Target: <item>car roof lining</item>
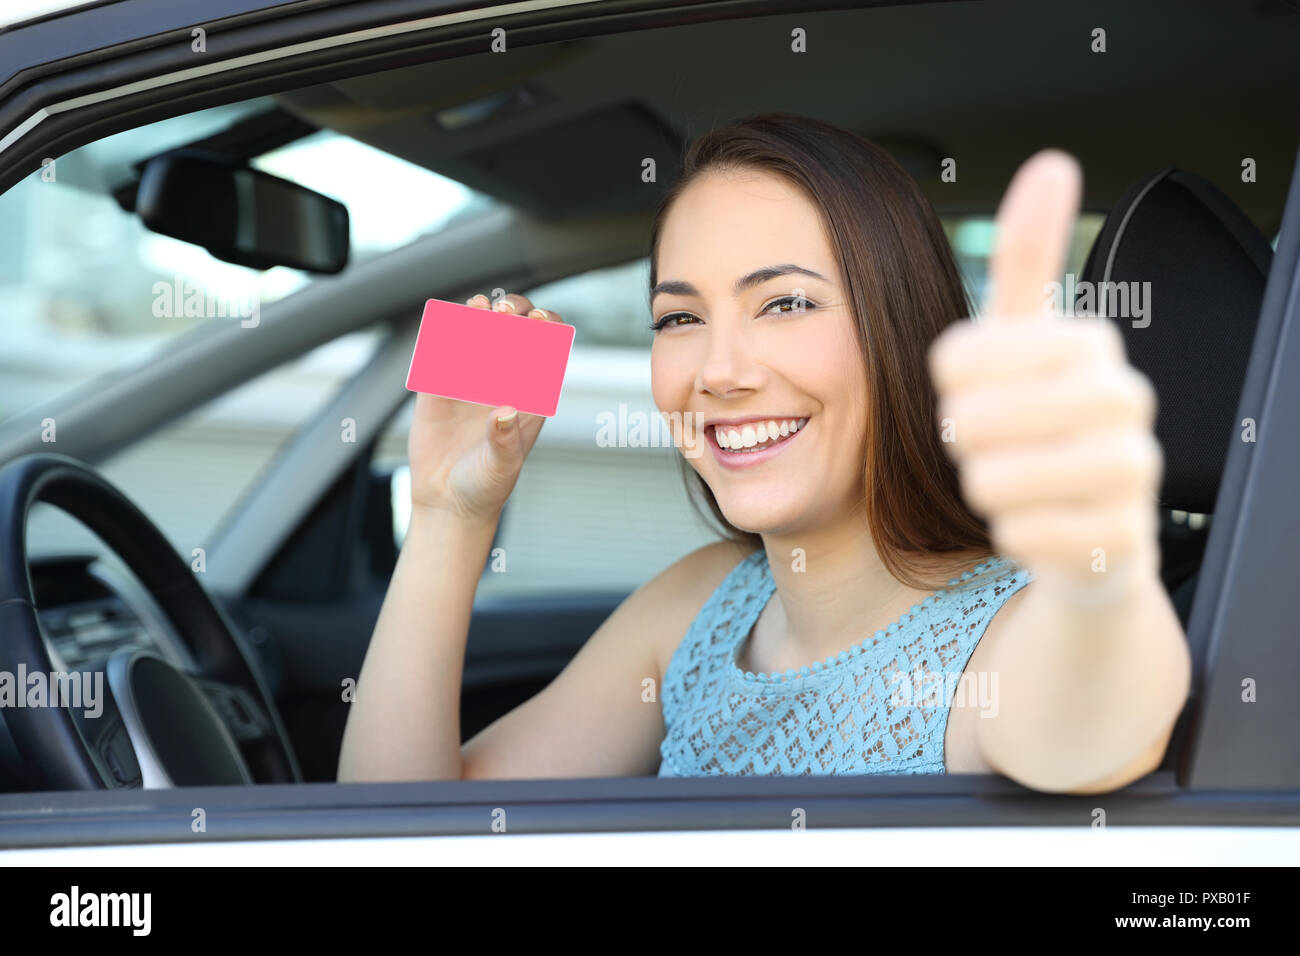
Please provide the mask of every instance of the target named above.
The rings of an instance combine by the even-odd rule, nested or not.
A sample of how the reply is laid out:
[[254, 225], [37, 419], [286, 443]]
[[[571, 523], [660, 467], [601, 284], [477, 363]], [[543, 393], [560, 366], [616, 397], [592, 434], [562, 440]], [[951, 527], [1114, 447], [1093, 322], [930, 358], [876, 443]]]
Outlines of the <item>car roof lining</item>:
[[[277, 95], [287, 111], [544, 216], [564, 215], [569, 205], [555, 197], [585, 197], [580, 213], [621, 212], [631, 199], [651, 209], [655, 190], [637, 190], [639, 165], [617, 180], [607, 167], [620, 156], [631, 164], [649, 154], [676, 162], [682, 145], [707, 129], [747, 112], [778, 109], [815, 116], [864, 134], [897, 155], [944, 214], [993, 210], [1015, 166], [1039, 147], [1058, 145], [1080, 157], [1086, 173], [1084, 208], [1107, 210], [1135, 177], [1173, 163], [1207, 177], [1232, 197], [1268, 236], [1276, 232], [1298, 133], [1277, 119], [1276, 100], [1295, 102], [1300, 75], [1293, 68], [1300, 16], [1277, 0], [1245, 5], [1215, 0], [1159, 0], [1141, 5], [1105, 0], [1072, 16], [1054, 5], [1016, 0], [995, 5], [976, 3], [915, 4], [770, 15], [620, 33], [488, 52], [477, 55], [423, 63]], [[533, 92], [532, 104], [476, 125], [446, 129], [438, 112], [525, 86]], [[668, 134], [656, 151], [649, 136], [629, 135], [627, 144], [600, 145], [598, 138], [611, 120], [633, 131], [632, 112]], [[1107, 53], [1090, 52], [1091, 30], [1099, 23], [1107, 28]], [[939, 181], [941, 158], [958, 160], [956, 182]], [[805, 29], [809, 53], [790, 52], [790, 33]], [[1241, 161], [1256, 159], [1258, 182], [1241, 183]]]

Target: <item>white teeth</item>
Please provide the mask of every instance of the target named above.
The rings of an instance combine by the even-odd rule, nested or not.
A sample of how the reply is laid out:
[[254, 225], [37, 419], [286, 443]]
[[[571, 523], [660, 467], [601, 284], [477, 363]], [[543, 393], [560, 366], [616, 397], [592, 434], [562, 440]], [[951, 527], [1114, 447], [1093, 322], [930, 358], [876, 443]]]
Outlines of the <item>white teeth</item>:
[[714, 433], [719, 447], [725, 450], [735, 450], [753, 448], [779, 439], [795, 433], [807, 423], [807, 419], [789, 420], [770, 420], [754, 424], [746, 424], [736, 428], [728, 428], [724, 426], [715, 426]]

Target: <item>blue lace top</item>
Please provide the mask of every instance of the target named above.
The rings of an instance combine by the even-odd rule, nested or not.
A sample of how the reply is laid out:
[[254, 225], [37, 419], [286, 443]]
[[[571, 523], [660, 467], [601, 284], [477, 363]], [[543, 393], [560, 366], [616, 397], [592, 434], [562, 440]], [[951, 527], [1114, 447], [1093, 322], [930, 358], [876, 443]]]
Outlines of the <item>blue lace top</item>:
[[958, 691], [965, 706], [987, 707], [997, 690], [989, 675], [962, 675], [967, 662], [997, 609], [1032, 578], [1031, 572], [1000, 556], [955, 579], [890, 625], [838, 655], [783, 674], [743, 673], [735, 663], [738, 651], [776, 588], [763, 548], [741, 561], [707, 600], [674, 653], [663, 677], [662, 704], [667, 734], [661, 744], [659, 776], [944, 773], [944, 741], [948, 714]]

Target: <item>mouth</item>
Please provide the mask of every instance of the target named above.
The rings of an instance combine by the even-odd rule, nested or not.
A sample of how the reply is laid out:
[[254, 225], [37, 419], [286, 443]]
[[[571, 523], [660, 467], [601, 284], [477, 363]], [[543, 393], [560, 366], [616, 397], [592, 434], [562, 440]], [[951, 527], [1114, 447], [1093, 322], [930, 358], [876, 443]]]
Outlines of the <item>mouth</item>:
[[705, 430], [715, 457], [724, 467], [733, 468], [751, 467], [768, 460], [781, 452], [804, 430], [810, 419], [804, 418], [778, 418], [748, 421], [741, 423], [720, 423], [708, 426]]

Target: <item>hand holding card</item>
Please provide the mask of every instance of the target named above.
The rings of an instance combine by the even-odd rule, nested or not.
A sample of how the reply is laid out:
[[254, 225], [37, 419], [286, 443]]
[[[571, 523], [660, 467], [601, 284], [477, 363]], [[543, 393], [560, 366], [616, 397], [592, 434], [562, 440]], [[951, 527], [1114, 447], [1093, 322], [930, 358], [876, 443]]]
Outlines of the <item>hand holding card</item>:
[[486, 296], [477, 295], [466, 306], [431, 299], [427, 302], [407, 380], [407, 388], [418, 393], [408, 443], [413, 508], [431, 508], [473, 521], [495, 521], [547, 416], [555, 413], [575, 330], [561, 322], [558, 314], [536, 308], [524, 297], [513, 293], [501, 299], [494, 310]]
[[426, 303], [407, 380], [407, 389], [495, 407], [508, 405], [527, 413], [550, 416], [555, 414], [576, 329], [557, 320], [539, 321], [524, 314], [484, 309], [432, 299]]

